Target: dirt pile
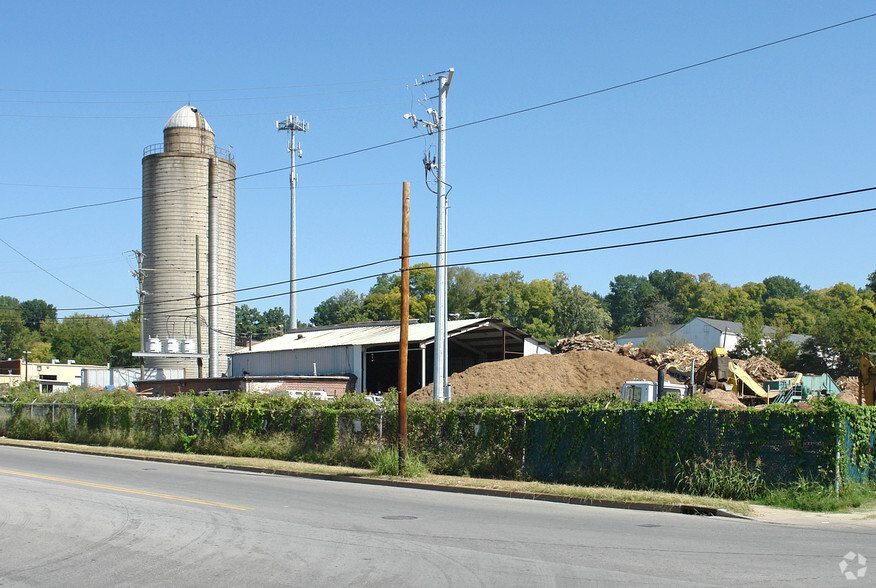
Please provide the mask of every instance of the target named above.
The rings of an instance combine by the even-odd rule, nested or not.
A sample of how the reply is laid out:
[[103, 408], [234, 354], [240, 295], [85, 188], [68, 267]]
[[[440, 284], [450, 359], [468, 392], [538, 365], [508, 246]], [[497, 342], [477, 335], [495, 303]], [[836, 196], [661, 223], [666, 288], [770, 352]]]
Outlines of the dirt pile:
[[855, 405], [858, 405], [858, 394], [857, 390], [853, 391], [852, 390], [844, 389], [840, 394], [836, 395], [836, 400], [839, 401], [844, 402]]
[[[504, 393], [528, 396], [551, 393], [593, 395], [604, 389], [618, 392], [624, 381], [636, 379], [656, 381], [657, 373], [655, 369], [629, 358], [613, 353], [602, 351], [571, 351], [556, 355], [534, 355], [501, 361], [478, 364], [464, 371], [451, 375], [448, 380], [452, 387], [452, 399], [458, 399], [479, 394]], [[422, 402], [432, 400], [432, 385], [413, 392], [411, 398]]]
[[715, 389], [701, 395], [709, 403], [711, 407], [715, 408], [733, 410], [745, 410], [746, 406], [739, 400], [734, 392], [719, 389]]

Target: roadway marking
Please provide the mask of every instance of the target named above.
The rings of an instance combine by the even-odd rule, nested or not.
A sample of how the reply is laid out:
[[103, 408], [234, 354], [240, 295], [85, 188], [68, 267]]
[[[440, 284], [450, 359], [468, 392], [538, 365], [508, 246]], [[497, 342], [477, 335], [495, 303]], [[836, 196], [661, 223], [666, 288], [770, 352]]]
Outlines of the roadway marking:
[[133, 489], [68, 479], [0, 469], [0, 473], [16, 476], [64, 483], [88, 487], [146, 496], [199, 504], [229, 509], [245, 511], [253, 508], [248, 507], [199, 499]]

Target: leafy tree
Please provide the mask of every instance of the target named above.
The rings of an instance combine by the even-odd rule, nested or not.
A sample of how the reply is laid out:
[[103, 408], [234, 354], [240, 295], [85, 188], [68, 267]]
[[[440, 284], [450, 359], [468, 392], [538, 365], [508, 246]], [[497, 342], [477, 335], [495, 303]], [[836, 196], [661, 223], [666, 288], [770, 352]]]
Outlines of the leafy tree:
[[115, 327], [111, 321], [103, 317], [81, 314], [76, 314], [66, 318], [51, 329], [51, 348], [55, 358], [62, 360], [74, 359], [77, 363], [90, 364], [103, 364], [111, 361], [113, 337], [115, 333]]
[[599, 305], [598, 301], [591, 295], [583, 291], [580, 285], [570, 287], [565, 273], [560, 272], [555, 274], [552, 282], [553, 290], [553, 304], [554, 330], [558, 338], [573, 336], [577, 332], [605, 332], [611, 327], [611, 315]]
[[799, 298], [804, 296], [809, 288], [801, 285], [799, 281], [788, 277], [780, 276], [773, 276], [764, 279], [763, 283], [766, 289], [765, 298], [775, 298], [784, 299]]
[[21, 358], [20, 350], [14, 346], [14, 342], [17, 336], [26, 330], [19, 308], [20, 304], [16, 298], [7, 296], [0, 296], [0, 358]]
[[338, 294], [320, 303], [314, 310], [313, 321], [314, 325], [331, 325], [360, 322], [368, 320], [364, 306], [364, 297], [351, 289], [344, 289]]
[[476, 293], [478, 284], [484, 280], [484, 276], [467, 267], [456, 266], [448, 269], [448, 309], [451, 314], [456, 314], [465, 315], [478, 310], [475, 306]]
[[868, 275], [868, 280], [866, 288], [875, 293], [876, 293], [876, 270]]
[[42, 323], [47, 320], [57, 321], [57, 311], [54, 306], [40, 299], [34, 299], [22, 302], [18, 307], [25, 325], [30, 331], [39, 331]]
[[122, 367], [135, 367], [139, 365], [139, 359], [134, 357], [132, 353], [140, 350], [140, 329], [138, 312], [134, 311], [128, 319], [119, 321], [115, 323], [111, 340], [110, 353], [110, 362], [113, 366]]
[[742, 335], [734, 349], [730, 353], [731, 356], [737, 358], [748, 358], [754, 356], [764, 355], [765, 351], [763, 343], [763, 321], [761, 315], [755, 315], [743, 322]]
[[258, 309], [243, 304], [235, 307], [235, 330], [238, 337], [244, 336], [248, 333], [253, 333], [257, 332], [262, 316]]
[[646, 313], [659, 299], [658, 291], [647, 278], [633, 275], [618, 275], [609, 284], [610, 293], [604, 299], [609, 313], [613, 319], [613, 325], [616, 331], [621, 332], [633, 327], [645, 325]]
[[785, 369], [791, 371], [797, 368], [798, 356], [801, 350], [799, 346], [790, 341], [788, 337], [791, 332], [783, 325], [774, 325], [775, 332], [766, 339], [764, 352], [767, 357], [781, 366]]
[[816, 293], [812, 298], [817, 300], [820, 311], [811, 338], [804, 347], [810, 358], [814, 355], [823, 360], [826, 367], [832, 376], [851, 375], [856, 374], [859, 360], [862, 354], [876, 348], [876, 305], [871, 297], [865, 297], [858, 294], [854, 287], [848, 284], [840, 283], [828, 289]]
[[[275, 328], [281, 325], [288, 325], [290, 321], [290, 318], [288, 314], [284, 312], [283, 308], [278, 306], [269, 309], [261, 313], [257, 326], [259, 331], [267, 333], [270, 328]], [[298, 327], [307, 326], [299, 321]]]

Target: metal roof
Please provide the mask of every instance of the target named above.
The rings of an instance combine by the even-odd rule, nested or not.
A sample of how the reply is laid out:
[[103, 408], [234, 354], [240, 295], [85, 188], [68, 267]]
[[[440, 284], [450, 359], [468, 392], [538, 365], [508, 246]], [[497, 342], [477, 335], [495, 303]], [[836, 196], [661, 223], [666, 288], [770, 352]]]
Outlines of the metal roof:
[[190, 105], [186, 105], [176, 111], [169, 119], [164, 128], [201, 128], [200, 121], [203, 121], [203, 128], [212, 133], [213, 131], [211, 127], [200, 113], [197, 108]]
[[697, 317], [692, 320], [699, 320], [712, 327], [722, 332], [725, 332], [737, 334], [741, 334], [743, 325], [739, 322], [722, 320], [710, 318]]
[[[260, 343], [254, 343], [251, 350], [246, 349], [234, 352], [234, 355], [280, 351], [349, 346], [397, 345], [400, 340], [400, 326], [398, 322], [387, 323], [360, 324], [300, 329], [279, 337]], [[506, 329], [513, 332], [520, 337], [529, 337], [524, 332], [496, 319], [486, 318], [455, 320], [448, 321], [448, 336], [453, 337], [479, 328], [492, 327], [498, 330]], [[408, 338], [410, 344], [427, 344], [434, 341], [435, 323], [413, 323], [408, 326]]]

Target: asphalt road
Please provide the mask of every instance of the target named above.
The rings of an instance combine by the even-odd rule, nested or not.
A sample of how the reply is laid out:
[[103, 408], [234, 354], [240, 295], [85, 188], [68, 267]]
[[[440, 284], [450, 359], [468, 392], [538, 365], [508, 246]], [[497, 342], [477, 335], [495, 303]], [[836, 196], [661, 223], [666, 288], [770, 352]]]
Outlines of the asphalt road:
[[[470, 586], [691, 585], [849, 585], [838, 564], [849, 551], [872, 558], [872, 571], [851, 585], [872, 584], [876, 578], [876, 537], [871, 529], [780, 525], [741, 520], [559, 504], [317, 480], [0, 446], [0, 586], [241, 586], [245, 585]], [[858, 560], [846, 564], [846, 571], [858, 572]]]

